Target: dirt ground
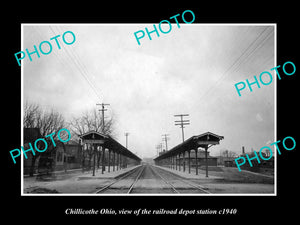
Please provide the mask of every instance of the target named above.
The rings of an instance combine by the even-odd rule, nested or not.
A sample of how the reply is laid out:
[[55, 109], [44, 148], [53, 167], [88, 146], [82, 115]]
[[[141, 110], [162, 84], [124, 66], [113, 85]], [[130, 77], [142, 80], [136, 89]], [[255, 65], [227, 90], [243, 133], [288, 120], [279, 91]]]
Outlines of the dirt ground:
[[249, 183], [208, 183], [204, 185], [206, 186], [211, 193], [224, 194], [273, 194], [274, 192], [274, 185], [270, 184]]
[[[216, 167], [219, 169], [214, 169], [209, 170], [209, 175], [217, 176], [218, 177], [222, 177], [224, 182], [228, 182], [247, 183], [256, 183], [269, 184], [273, 184], [274, 182], [274, 176], [273, 176], [269, 174], [268, 175], [260, 173], [256, 173], [244, 170], [240, 171], [239, 172], [237, 168], [227, 167]], [[204, 174], [206, 170], [201, 169], [200, 172]]]

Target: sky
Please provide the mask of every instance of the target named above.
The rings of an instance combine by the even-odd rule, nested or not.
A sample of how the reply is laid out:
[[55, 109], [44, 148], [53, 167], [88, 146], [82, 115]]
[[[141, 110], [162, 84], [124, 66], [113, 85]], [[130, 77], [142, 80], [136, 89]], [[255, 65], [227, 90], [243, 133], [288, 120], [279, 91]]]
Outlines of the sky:
[[[247, 153], [253, 150], [257, 151], [275, 141], [274, 133], [275, 119], [274, 99], [276, 74], [269, 70], [275, 66], [275, 30], [273, 25], [225, 24], [181, 24], [179, 29], [176, 24], [172, 24], [172, 30], [167, 34], [160, 33], [159, 38], [155, 33], [151, 33], [152, 41], [145, 35], [139, 46], [133, 33], [141, 30], [154, 29], [152, 24], [22, 24], [22, 52], [27, 48], [30, 52], [43, 41], [49, 41], [52, 45], [52, 52], [47, 55], [40, 54], [40, 58], [35, 54], [31, 55], [32, 61], [26, 56], [22, 63], [23, 100], [39, 104], [45, 108], [53, 108], [63, 114], [66, 121], [96, 107], [97, 103], [109, 103], [105, 116], [115, 118], [115, 139], [125, 146], [125, 132], [129, 132], [127, 148], [140, 157], [154, 157], [157, 153], [156, 146], [162, 142], [162, 134], [169, 134], [168, 149], [180, 144], [182, 140], [180, 126], [174, 126], [175, 114], [189, 114], [190, 124], [184, 129], [185, 139], [208, 131], [225, 137], [219, 144], [210, 148], [210, 155], [219, 155], [221, 151], [228, 150], [240, 154], [244, 145]], [[242, 91], [239, 98], [234, 85], [247, 79], [254, 81], [253, 75], [258, 77], [262, 71], [269, 71], [273, 76], [273, 82], [269, 85], [253, 86], [253, 93], [247, 88]], [[72, 45], [66, 45], [62, 40], [62, 35], [67, 31], [72, 31], [77, 39]], [[57, 48], [55, 41], [49, 39], [57, 35], [61, 35], [58, 39], [62, 49]], [[66, 35], [66, 41], [72, 41], [72, 36]], [[263, 77], [264, 82], [268, 82], [268, 77]], [[42, 48], [47, 52], [47, 45]]]

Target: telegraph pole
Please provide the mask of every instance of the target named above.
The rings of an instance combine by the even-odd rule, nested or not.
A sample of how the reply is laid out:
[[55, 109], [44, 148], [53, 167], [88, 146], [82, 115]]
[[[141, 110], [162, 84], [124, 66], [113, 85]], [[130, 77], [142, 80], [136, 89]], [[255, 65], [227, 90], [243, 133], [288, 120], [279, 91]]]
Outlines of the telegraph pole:
[[184, 115], [185, 116], [189, 116], [189, 114], [181, 114], [177, 115], [173, 115], [176, 117], [180, 117], [180, 120], [179, 121], [175, 121], [175, 127], [176, 125], [180, 125], [180, 126], [182, 130], [182, 139], [184, 143], [184, 127], [185, 129], [184, 125], [188, 125], [190, 124], [189, 122], [191, 121], [187, 120], [183, 120]]
[[[95, 176], [95, 172], [96, 162], [96, 148], [95, 143], [92, 143], [92, 145], [94, 153], [94, 157], [92, 158], [94, 158], [93, 167], [93, 176]], [[94, 134], [92, 135], [92, 139], [95, 139]]]
[[128, 150], [128, 139], [129, 133], [127, 131], [124, 135], [126, 136], [126, 147]]
[[157, 146], [156, 144], [157, 154], [159, 157], [159, 153], [160, 153], [162, 149], [162, 145], [160, 142]]
[[107, 106], [111, 104], [100, 103], [102, 104], [95, 104], [97, 105], [101, 105], [102, 107], [102, 108], [98, 110], [102, 112], [102, 133], [105, 134], [105, 124], [104, 115], [104, 111], [107, 111], [107, 109], [105, 109], [105, 106]]
[[163, 141], [165, 141], [166, 151], [168, 151], [167, 139], [168, 141], [169, 139], [169, 137], [166, 137], [170, 134], [165, 134], [161, 135], [163, 136]]
[[[105, 124], [104, 115], [104, 111], [107, 111], [107, 109], [105, 109], [105, 106], [107, 106], [111, 104], [100, 103], [102, 104], [95, 104], [97, 105], [101, 105], [102, 107], [102, 108], [98, 110], [102, 112], [102, 134], [105, 134]], [[105, 147], [103, 146], [101, 146], [102, 150], [102, 169], [101, 173], [103, 174], [105, 170]]]

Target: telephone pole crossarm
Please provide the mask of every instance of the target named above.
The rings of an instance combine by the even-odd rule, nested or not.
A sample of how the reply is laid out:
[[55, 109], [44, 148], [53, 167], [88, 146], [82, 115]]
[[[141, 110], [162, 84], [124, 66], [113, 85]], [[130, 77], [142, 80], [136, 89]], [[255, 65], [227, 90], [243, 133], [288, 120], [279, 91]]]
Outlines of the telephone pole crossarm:
[[184, 120], [183, 117], [185, 116], [189, 116], [189, 114], [177, 114], [179, 115], [174, 115], [174, 117], [180, 117], [180, 120], [175, 120], [175, 126], [180, 126], [180, 127], [182, 130], [182, 139], [184, 143], [184, 127], [185, 129], [184, 125], [190, 125], [190, 120]]

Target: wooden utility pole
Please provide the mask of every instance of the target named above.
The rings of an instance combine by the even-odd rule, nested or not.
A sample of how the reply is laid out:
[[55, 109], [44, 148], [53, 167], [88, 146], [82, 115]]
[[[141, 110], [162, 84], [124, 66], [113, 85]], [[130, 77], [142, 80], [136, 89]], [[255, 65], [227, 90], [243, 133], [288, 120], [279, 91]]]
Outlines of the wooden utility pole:
[[[95, 176], [95, 172], [96, 162], [96, 148], [94, 143], [92, 143], [92, 146], [94, 154], [93, 161], [94, 161], [93, 164], [93, 176]], [[94, 134], [92, 136], [93, 139], [95, 139]]]
[[159, 157], [159, 154], [162, 150], [162, 145], [160, 142], [157, 146], [156, 144], [157, 154]]
[[126, 136], [126, 147], [128, 150], [128, 139], [129, 133], [127, 132], [126, 131], [124, 135]]
[[111, 104], [100, 103], [102, 104], [95, 104], [97, 105], [101, 105], [102, 107], [102, 108], [98, 110], [102, 112], [102, 133], [105, 134], [105, 124], [104, 115], [104, 111], [107, 111], [107, 109], [105, 109], [105, 106], [107, 106]]
[[205, 155], [206, 169], [206, 177], [208, 177], [208, 157], [207, 159], [208, 155], [207, 150], [208, 150], [208, 146], [206, 146], [205, 149]]
[[165, 134], [161, 135], [163, 136], [163, 141], [165, 141], [165, 145], [166, 149], [164, 150], [168, 151], [167, 139], [168, 141], [169, 139], [169, 137], [166, 137], [170, 134]]
[[180, 126], [182, 130], [182, 140], [184, 143], [184, 127], [185, 129], [184, 125], [188, 125], [190, 124], [189, 122], [191, 121], [187, 120], [183, 120], [184, 115], [185, 116], [189, 116], [189, 114], [181, 114], [177, 115], [173, 115], [176, 117], [180, 117], [180, 120], [179, 121], [175, 121], [175, 125], [180, 125]]
[[[126, 149], [128, 149], [128, 140], [129, 132], [125, 132], [126, 140]], [[127, 157], [125, 157], [125, 169], [127, 166]]]
[[[107, 111], [107, 109], [105, 109], [105, 106], [107, 106], [111, 104], [100, 103], [102, 104], [95, 104], [97, 105], [101, 105], [102, 107], [102, 108], [98, 110], [102, 112], [102, 134], [105, 134], [105, 124], [104, 115], [104, 111]], [[102, 174], [104, 173], [105, 169], [105, 147], [103, 146], [101, 146], [102, 150]]]

